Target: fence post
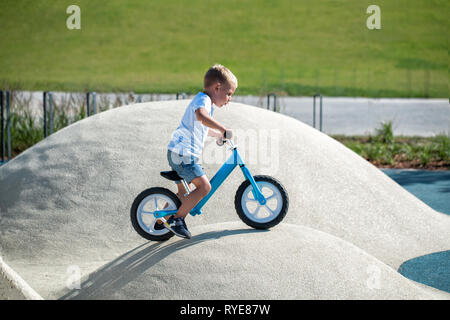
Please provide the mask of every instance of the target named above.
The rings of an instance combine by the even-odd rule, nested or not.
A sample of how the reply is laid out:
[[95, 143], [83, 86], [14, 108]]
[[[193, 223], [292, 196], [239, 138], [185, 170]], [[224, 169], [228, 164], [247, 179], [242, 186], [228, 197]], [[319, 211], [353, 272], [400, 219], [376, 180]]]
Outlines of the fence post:
[[4, 159], [5, 150], [4, 131], [4, 100], [3, 91], [0, 91], [0, 117], [1, 137], [1, 144], [0, 148], [1, 154], [1, 160], [3, 163]]
[[52, 96], [52, 92], [48, 92], [49, 106], [49, 119], [50, 135], [53, 133], [53, 115]]
[[315, 94], [313, 98], [313, 127], [315, 128], [316, 110], [316, 97], [320, 97], [320, 111], [319, 118], [320, 123], [319, 127], [321, 132], [322, 130], [322, 94], [318, 93], [319, 94]]
[[90, 115], [90, 94], [88, 91], [86, 94], [86, 99], [87, 113], [87, 117], [91, 116]]
[[96, 108], [96, 92], [87, 92], [86, 95], [87, 116], [88, 118], [91, 114], [91, 95], [92, 97], [92, 104], [93, 114], [95, 115], [97, 111]]
[[[50, 129], [50, 134], [52, 134], [54, 130], [53, 125], [53, 105], [52, 92], [48, 91], [49, 92], [45, 91], [43, 93], [43, 110], [44, 116], [43, 114], [44, 130], [44, 138], [45, 138], [49, 135], [49, 131]], [[49, 110], [47, 114], [47, 99], [48, 101]]]
[[273, 97], [274, 104], [273, 111], [276, 112], [276, 94], [270, 93], [272, 94], [268, 94], [267, 99], [267, 110], [271, 109], [270, 108], [270, 97]]
[[47, 132], [48, 134], [47, 127], [47, 93], [45, 90], [43, 93], [43, 116], [44, 134], [44, 138], [47, 137]]
[[322, 133], [322, 118], [323, 120], [322, 113], [322, 101], [323, 97], [321, 93], [320, 95], [320, 116], [319, 114], [320, 122], [320, 130]]
[[93, 104], [93, 111], [94, 115], [95, 115], [97, 111], [96, 108], [96, 92], [92, 92]]
[[10, 111], [10, 91], [7, 91], [6, 94], [6, 108], [7, 116], [6, 120], [7, 126], [7, 134], [8, 152], [8, 162], [11, 158], [11, 134]]

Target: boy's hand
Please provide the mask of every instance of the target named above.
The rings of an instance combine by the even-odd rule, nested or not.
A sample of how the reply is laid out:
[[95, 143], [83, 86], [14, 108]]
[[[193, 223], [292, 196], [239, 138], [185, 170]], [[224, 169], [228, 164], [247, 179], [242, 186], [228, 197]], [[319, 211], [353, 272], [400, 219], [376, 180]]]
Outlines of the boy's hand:
[[216, 140], [216, 144], [219, 146], [223, 146], [225, 142], [226, 139], [230, 140], [233, 136], [233, 133], [231, 129], [225, 129], [223, 134], [218, 136]]
[[223, 137], [226, 139], [232, 139], [233, 135], [233, 131], [230, 129], [225, 129], [224, 134], [223, 132]]

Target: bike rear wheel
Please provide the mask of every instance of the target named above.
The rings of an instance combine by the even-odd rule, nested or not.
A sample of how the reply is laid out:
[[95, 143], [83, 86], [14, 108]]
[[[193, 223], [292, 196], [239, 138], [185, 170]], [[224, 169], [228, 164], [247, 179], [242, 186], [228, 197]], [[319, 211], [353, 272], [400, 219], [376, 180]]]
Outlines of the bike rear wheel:
[[157, 224], [157, 220], [152, 213], [157, 210], [167, 209], [168, 210], [176, 210], [181, 206], [181, 202], [177, 196], [171, 191], [167, 189], [158, 187], [154, 187], [143, 191], [135, 198], [130, 211], [131, 224], [137, 233], [146, 239], [154, 241], [166, 241], [174, 235], [171, 231], [161, 225]]
[[258, 229], [268, 229], [278, 224], [283, 220], [287, 213], [289, 205], [289, 200], [287, 192], [280, 182], [269, 176], [261, 175], [259, 176], [254, 176], [255, 181], [267, 201], [265, 205], [261, 205], [254, 197], [252, 192], [253, 188], [249, 180], [244, 181], [237, 190], [235, 198], [235, 207], [238, 215], [243, 222], [252, 227]]

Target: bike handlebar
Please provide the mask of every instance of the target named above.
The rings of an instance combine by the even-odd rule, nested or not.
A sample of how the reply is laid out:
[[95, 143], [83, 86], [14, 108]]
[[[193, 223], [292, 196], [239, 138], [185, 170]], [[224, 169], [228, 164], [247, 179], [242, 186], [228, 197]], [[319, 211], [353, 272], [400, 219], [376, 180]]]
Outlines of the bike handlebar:
[[227, 143], [232, 149], [234, 146], [234, 144], [232, 140], [231, 139], [227, 139], [221, 138], [220, 140], [216, 140], [216, 144], [219, 146], [222, 146]]
[[231, 139], [232, 137], [232, 131], [228, 130], [226, 130], [223, 136], [223, 137], [220, 138], [220, 140], [216, 140], [216, 144], [219, 146], [223, 146], [226, 143], [228, 143], [232, 149], [234, 146], [234, 145]]

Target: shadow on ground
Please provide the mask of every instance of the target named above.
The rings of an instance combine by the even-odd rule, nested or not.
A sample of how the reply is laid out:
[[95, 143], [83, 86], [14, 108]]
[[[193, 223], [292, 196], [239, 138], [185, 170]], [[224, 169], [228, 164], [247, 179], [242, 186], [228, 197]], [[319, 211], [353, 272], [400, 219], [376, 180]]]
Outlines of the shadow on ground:
[[398, 272], [404, 276], [414, 281], [445, 291], [450, 293], [450, 250], [439, 252], [414, 258], [405, 262], [399, 267]]
[[81, 283], [80, 289], [74, 289], [64, 295], [59, 299], [95, 299], [102, 297], [109, 296], [141, 275], [147, 270], [160, 261], [177, 251], [188, 247], [193, 246], [205, 241], [217, 239], [223, 237], [241, 234], [260, 232], [266, 232], [269, 230], [240, 229], [238, 230], [228, 230], [208, 232], [194, 236], [189, 240], [182, 240], [169, 244], [151, 242], [143, 244], [127, 252], [88, 276], [88, 278]]

